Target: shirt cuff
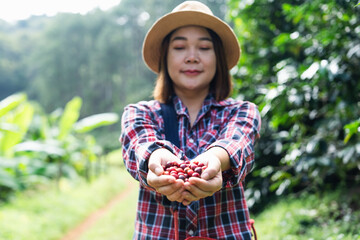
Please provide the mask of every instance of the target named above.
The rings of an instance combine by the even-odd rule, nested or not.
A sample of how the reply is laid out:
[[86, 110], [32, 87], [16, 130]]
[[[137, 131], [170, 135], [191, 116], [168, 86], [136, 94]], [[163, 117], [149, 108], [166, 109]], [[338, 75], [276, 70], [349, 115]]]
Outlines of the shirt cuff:
[[[232, 187], [239, 184], [244, 179], [246, 175], [251, 169], [254, 160], [254, 156], [253, 151], [249, 152], [247, 148], [243, 146], [242, 141], [237, 141], [231, 140], [224, 139], [217, 141], [210, 145], [208, 149], [212, 147], [220, 147], [227, 151], [230, 158], [230, 169], [222, 172], [223, 180], [223, 187]], [[245, 141], [248, 142], [250, 141]]]
[[163, 141], [158, 141], [149, 143], [141, 144], [141, 148], [140, 146], [135, 152], [136, 152], [136, 157], [138, 165], [139, 182], [146, 188], [150, 190], [154, 190], [147, 182], [147, 175], [149, 170], [148, 165], [148, 161], [152, 153], [156, 150], [161, 148], [165, 148], [167, 149], [175, 155], [180, 156], [180, 159], [182, 155], [183, 155], [180, 149], [179, 149], [174, 145], [170, 142], [165, 140]]

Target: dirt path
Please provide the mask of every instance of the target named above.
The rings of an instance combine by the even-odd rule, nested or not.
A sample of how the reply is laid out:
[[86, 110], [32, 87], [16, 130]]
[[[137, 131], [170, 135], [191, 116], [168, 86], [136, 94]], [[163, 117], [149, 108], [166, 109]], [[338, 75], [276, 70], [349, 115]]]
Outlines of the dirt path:
[[80, 224], [76, 227], [68, 232], [61, 240], [76, 240], [80, 238], [82, 234], [92, 227], [97, 221], [116, 205], [120, 203], [124, 198], [126, 198], [131, 191], [134, 186], [135, 188], [135, 182], [133, 181], [129, 181], [129, 183], [126, 189], [115, 197], [103, 207], [94, 212], [89, 216]]

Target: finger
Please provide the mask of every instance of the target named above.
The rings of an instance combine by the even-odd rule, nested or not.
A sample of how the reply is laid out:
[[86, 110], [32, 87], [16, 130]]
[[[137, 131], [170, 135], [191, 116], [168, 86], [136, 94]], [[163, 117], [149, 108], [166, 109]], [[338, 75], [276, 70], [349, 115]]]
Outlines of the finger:
[[201, 175], [201, 178], [205, 180], [209, 180], [215, 177], [218, 173], [220, 169], [218, 165], [219, 164], [216, 164], [210, 161], [208, 164], [207, 168], [205, 169]]
[[173, 183], [169, 184], [159, 185], [156, 189], [158, 192], [168, 196], [169, 195], [173, 194], [178, 191], [183, 190], [184, 190], [184, 184], [179, 181], [174, 181]]
[[147, 180], [148, 184], [156, 189], [160, 187], [165, 186], [171, 184], [172, 184], [176, 181], [175, 180], [173, 177], [166, 175], [157, 176], [156, 174], [151, 171], [149, 171], [147, 178]]
[[196, 184], [191, 184], [189, 183], [184, 185], [186, 191], [184, 194], [184, 198], [192, 201], [209, 196], [210, 196], [215, 192], [211, 191], [205, 190], [204, 189], [199, 187], [199, 186], [203, 186], [203, 184], [198, 185]]
[[183, 193], [183, 189], [181, 190], [179, 190], [172, 193], [173, 194], [166, 195], [169, 200], [172, 201], [182, 202], [184, 199], [182, 193]]
[[160, 163], [156, 162], [151, 162], [150, 164], [149, 162], [149, 167], [150, 171], [154, 172], [157, 176], [163, 175], [161, 174], [165, 171], [164, 170]]
[[183, 200], [182, 194], [185, 189], [184, 188], [184, 183], [183, 185], [182, 181], [176, 181], [175, 183], [160, 187], [156, 190], [160, 193], [166, 196], [171, 201], [175, 201], [182, 202]]
[[[190, 187], [195, 186], [204, 192], [209, 192], [214, 193], [219, 190], [221, 189], [223, 183], [222, 178], [221, 172], [217, 172], [219, 173], [214, 177], [209, 180], [205, 181], [204, 179], [196, 178], [190, 178], [187, 184], [186, 185], [185, 183], [186, 187], [192, 188]], [[191, 186], [186, 186], [189, 184]]]
[[199, 200], [201, 198], [198, 198], [190, 192], [188, 191], [184, 191], [182, 194], [183, 202], [181, 202], [185, 205], [189, 205], [191, 202]]
[[149, 161], [149, 166], [148, 164], [149, 169], [159, 176], [160, 175], [164, 172], [164, 167], [168, 162], [172, 162], [177, 161], [175, 162], [180, 162], [180, 160], [178, 157], [168, 150], [164, 148], [162, 148], [154, 151], [151, 155]]
[[192, 190], [193, 188], [197, 188], [201, 190], [202, 191], [210, 191], [212, 189], [210, 181], [205, 181], [204, 179], [192, 177], [190, 178], [189, 178], [188, 182], [185, 183], [185, 189], [188, 190]]

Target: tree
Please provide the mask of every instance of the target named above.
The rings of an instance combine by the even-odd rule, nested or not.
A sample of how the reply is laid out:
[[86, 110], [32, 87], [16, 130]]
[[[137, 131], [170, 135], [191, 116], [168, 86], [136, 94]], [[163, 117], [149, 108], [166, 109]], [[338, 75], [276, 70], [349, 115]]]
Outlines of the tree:
[[255, 170], [248, 181], [252, 200], [264, 205], [266, 197], [304, 189], [311, 191], [342, 185], [359, 184], [359, 163], [360, 155], [359, 134], [352, 134], [346, 143], [344, 141], [346, 133], [344, 127], [353, 122], [359, 121], [360, 111], [360, 73], [358, 69], [360, 65], [360, 26], [360, 8], [355, 6], [355, 2], [336, 0], [326, 1], [322, 0], [306, 1], [301, 0], [285, 1], [246, 1], [233, 0], [229, 2], [230, 10], [229, 14], [234, 22], [236, 31], [243, 50], [240, 65], [235, 69], [236, 91], [234, 95], [258, 103], [263, 118], [262, 137], [257, 147], [257, 162]]

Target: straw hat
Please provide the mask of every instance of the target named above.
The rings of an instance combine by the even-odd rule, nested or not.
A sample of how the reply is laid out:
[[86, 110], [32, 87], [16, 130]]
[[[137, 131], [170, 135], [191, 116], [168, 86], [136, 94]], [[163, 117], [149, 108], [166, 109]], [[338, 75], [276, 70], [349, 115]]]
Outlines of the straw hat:
[[201, 26], [213, 30], [221, 38], [225, 51], [225, 55], [227, 59], [228, 67], [230, 69], [236, 65], [240, 56], [240, 47], [236, 36], [230, 26], [219, 18], [213, 15], [212, 11], [204, 4], [196, 1], [185, 1], [176, 7], [172, 12], [165, 15], [155, 22], [146, 35], [143, 45], [143, 59], [147, 66], [155, 73], [159, 73], [160, 51], [163, 39], [172, 31], [180, 27], [191, 25]]

